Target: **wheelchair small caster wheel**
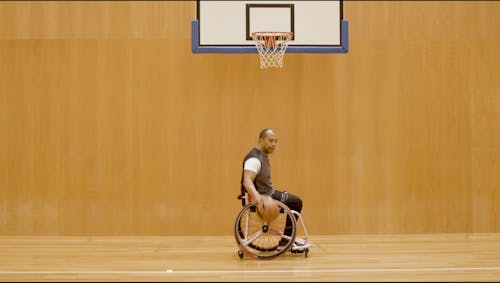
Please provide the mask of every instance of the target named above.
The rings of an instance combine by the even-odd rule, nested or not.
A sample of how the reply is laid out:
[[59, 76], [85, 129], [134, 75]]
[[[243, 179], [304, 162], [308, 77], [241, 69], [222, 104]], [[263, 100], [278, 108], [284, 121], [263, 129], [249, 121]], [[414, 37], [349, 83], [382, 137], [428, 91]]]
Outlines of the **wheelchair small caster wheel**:
[[304, 251], [304, 255], [306, 259], [308, 256], [309, 250], [307, 247]]
[[240, 250], [238, 250], [238, 255], [240, 259], [242, 259], [244, 255], [244, 253]]

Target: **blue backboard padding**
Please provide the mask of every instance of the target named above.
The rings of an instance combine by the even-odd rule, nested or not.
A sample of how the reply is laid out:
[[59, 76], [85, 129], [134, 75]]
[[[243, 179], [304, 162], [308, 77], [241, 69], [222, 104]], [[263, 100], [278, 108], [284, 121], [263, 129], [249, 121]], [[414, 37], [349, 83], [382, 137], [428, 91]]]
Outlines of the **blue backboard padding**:
[[[257, 48], [253, 45], [243, 45], [239, 46], [229, 45], [200, 45], [199, 42], [200, 37], [199, 34], [199, 20], [192, 20], [192, 53], [258, 53]], [[341, 45], [337, 46], [299, 46], [289, 45], [287, 48], [286, 53], [348, 53], [348, 20], [341, 20]]]

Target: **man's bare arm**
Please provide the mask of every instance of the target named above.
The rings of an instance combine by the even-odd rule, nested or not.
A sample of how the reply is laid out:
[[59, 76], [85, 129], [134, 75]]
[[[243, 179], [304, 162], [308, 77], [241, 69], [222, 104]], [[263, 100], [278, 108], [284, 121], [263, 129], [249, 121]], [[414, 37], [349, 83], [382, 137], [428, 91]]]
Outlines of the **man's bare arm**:
[[243, 184], [246, 190], [250, 195], [252, 199], [254, 202], [258, 202], [261, 197], [261, 196], [256, 189], [253, 183], [255, 179], [257, 174], [254, 172], [250, 170], [244, 170], [243, 179]]

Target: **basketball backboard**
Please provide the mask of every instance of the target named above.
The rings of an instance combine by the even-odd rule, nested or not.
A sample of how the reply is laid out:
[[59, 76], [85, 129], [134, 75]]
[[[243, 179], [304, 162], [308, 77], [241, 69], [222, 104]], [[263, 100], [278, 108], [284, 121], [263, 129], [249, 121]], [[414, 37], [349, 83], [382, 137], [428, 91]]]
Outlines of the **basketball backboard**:
[[329, 1], [268, 1], [230, 1], [196, 0], [196, 19], [192, 21], [192, 53], [257, 53], [257, 49], [252, 41], [251, 34], [258, 31], [268, 31], [293, 32], [293, 37], [288, 46], [287, 53], [348, 53], [348, 21], [343, 19], [343, 0]]

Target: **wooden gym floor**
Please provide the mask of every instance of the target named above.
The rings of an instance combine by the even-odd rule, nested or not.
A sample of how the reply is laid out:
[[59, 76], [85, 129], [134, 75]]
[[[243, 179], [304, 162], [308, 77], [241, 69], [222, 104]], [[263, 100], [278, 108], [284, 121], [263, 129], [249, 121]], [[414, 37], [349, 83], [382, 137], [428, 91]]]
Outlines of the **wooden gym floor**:
[[271, 260], [258, 260], [247, 257], [240, 259], [237, 254], [236, 241], [230, 236], [208, 236], [124, 237], [0, 237], [0, 281], [192, 281], [382, 281], [500, 281], [500, 234], [435, 234], [426, 235], [328, 236], [309, 236], [313, 244], [307, 258], [302, 254], [287, 253]]

